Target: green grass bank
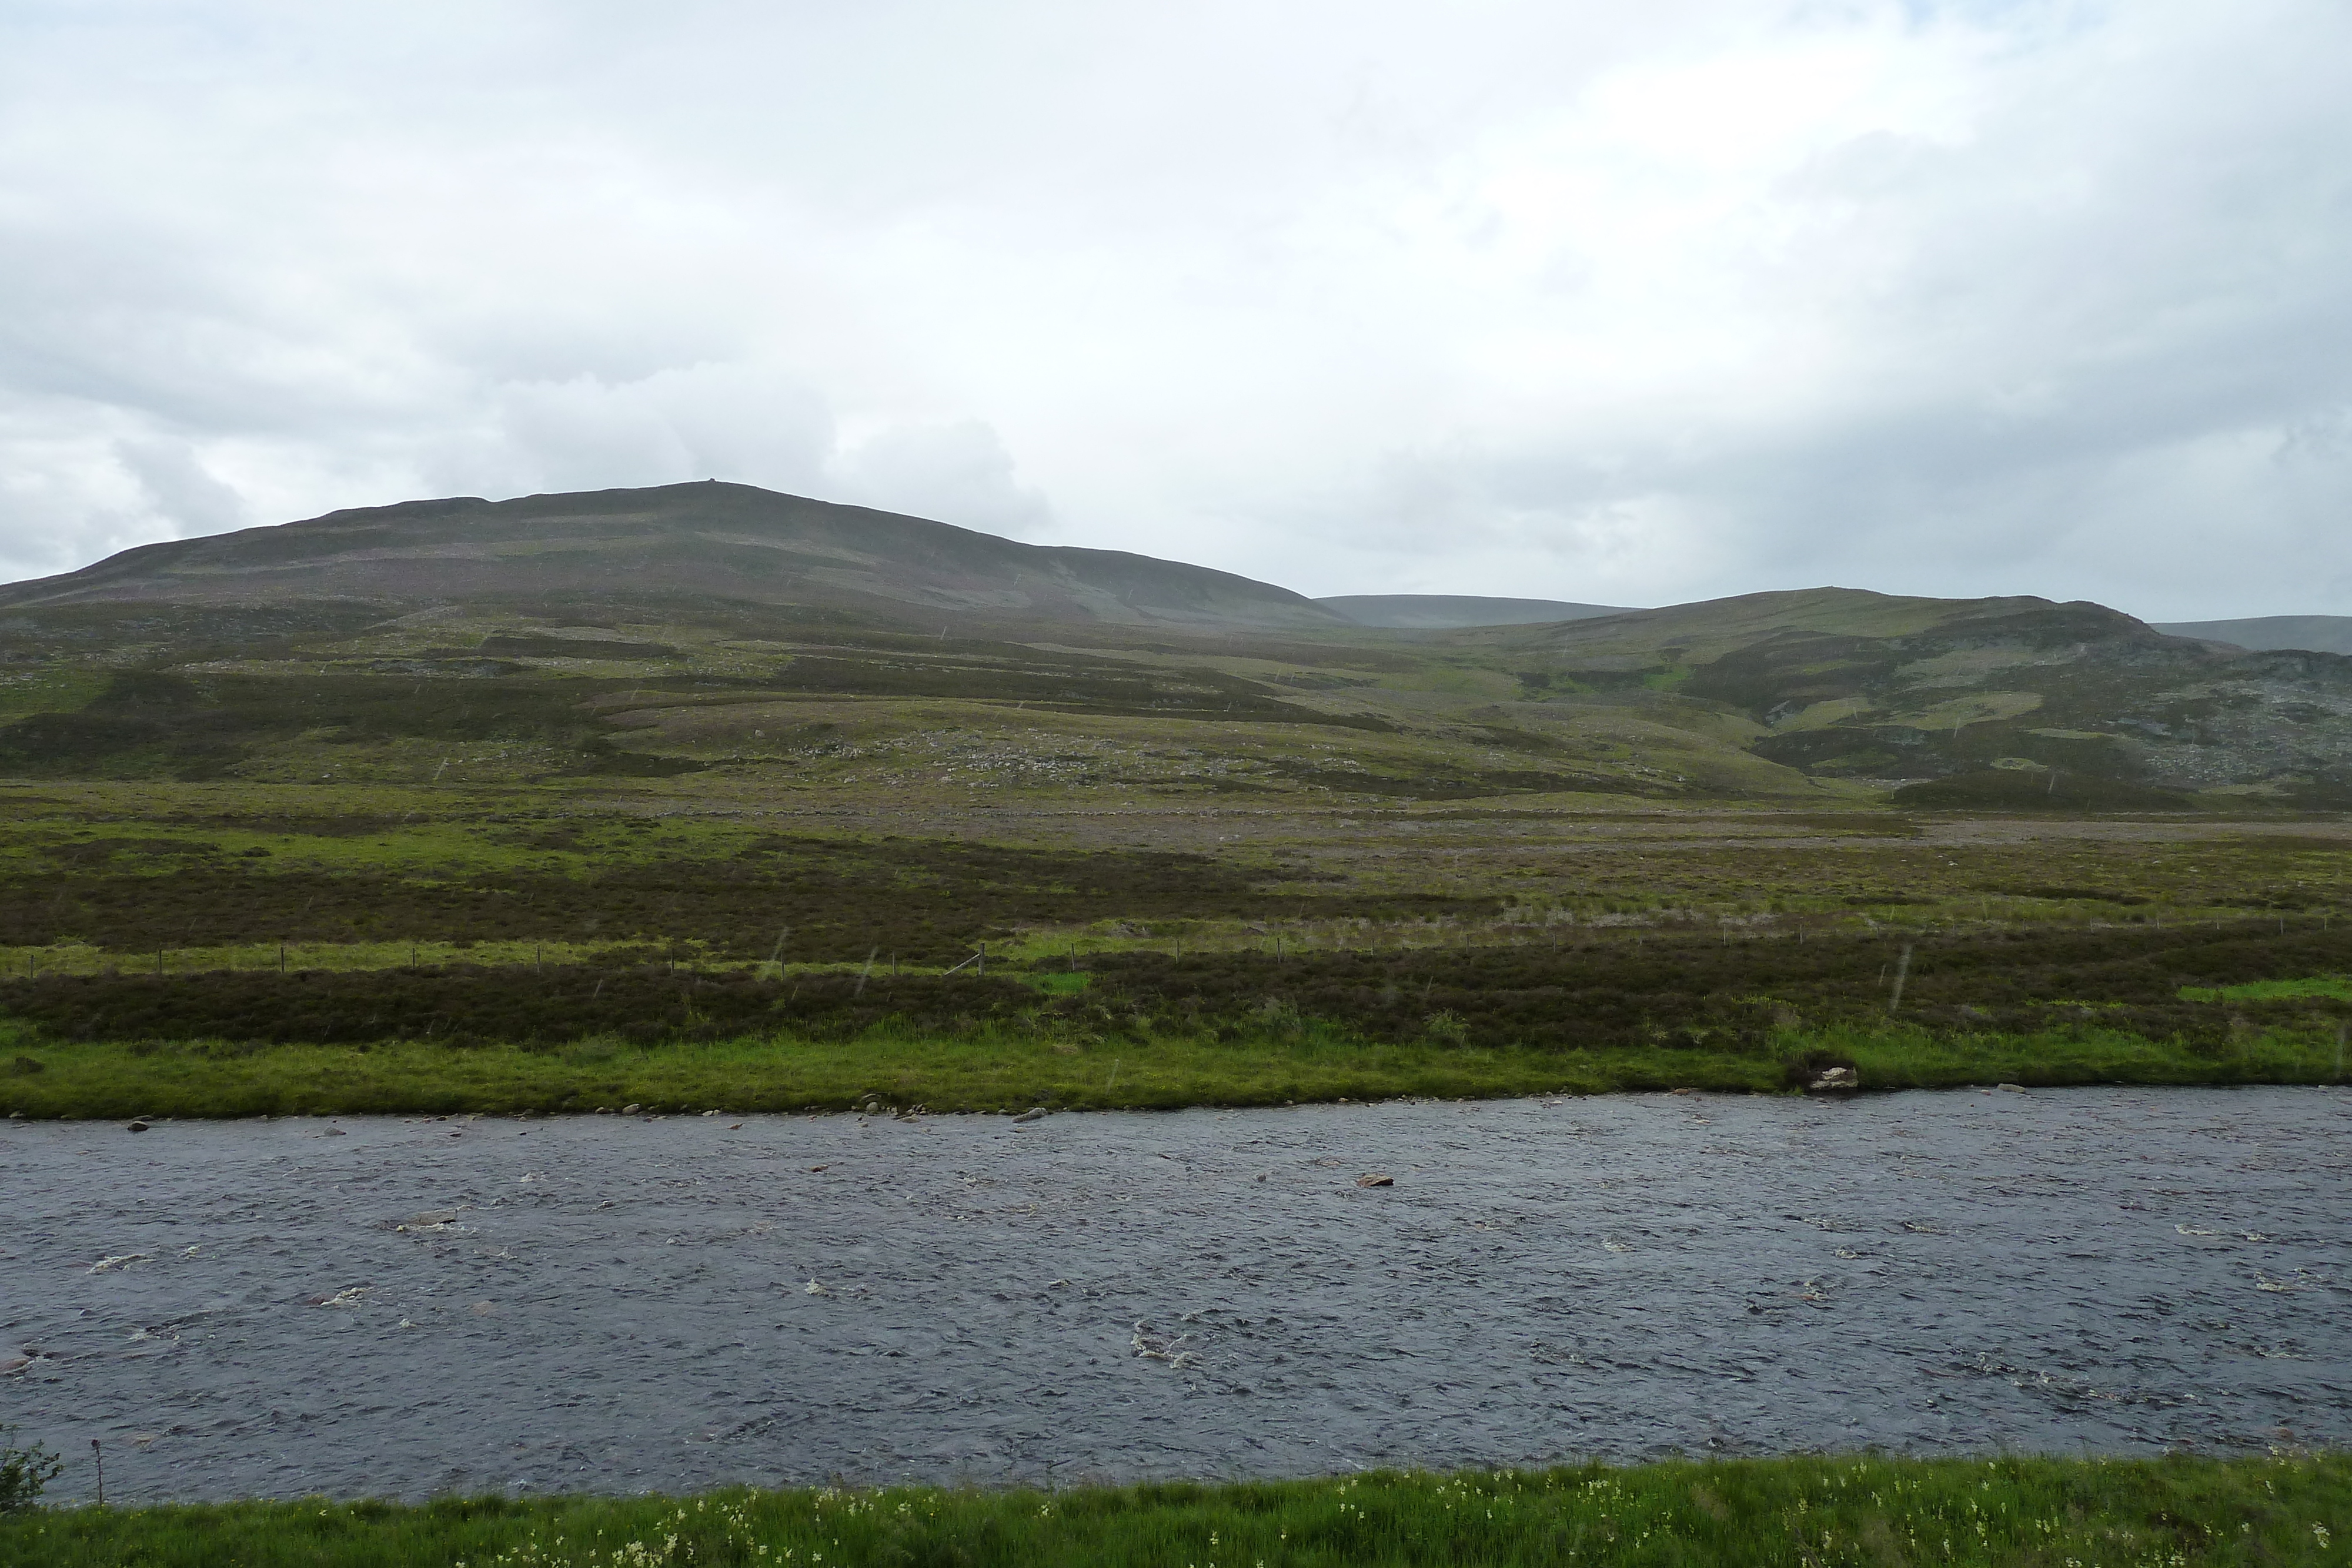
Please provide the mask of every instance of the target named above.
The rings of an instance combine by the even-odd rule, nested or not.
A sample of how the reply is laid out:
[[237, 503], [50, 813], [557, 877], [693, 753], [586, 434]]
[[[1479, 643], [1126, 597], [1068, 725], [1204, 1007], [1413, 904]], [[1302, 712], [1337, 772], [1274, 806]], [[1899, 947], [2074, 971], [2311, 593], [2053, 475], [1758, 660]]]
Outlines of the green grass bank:
[[939, 1112], [1016, 1110], [1041, 1103], [1063, 1109], [1166, 1109], [1409, 1098], [1465, 1098], [1690, 1089], [1731, 1092], [1787, 1092], [1823, 1064], [1852, 1064], [1866, 1091], [2012, 1082], [2035, 1087], [2106, 1083], [2162, 1085], [2333, 1082], [2346, 1073], [2339, 1042], [2326, 1030], [2280, 1030], [2246, 1037], [2222, 1051], [2084, 1026], [2029, 1034], [1955, 1035], [1907, 1025], [1779, 1031], [1761, 1051], [1657, 1048], [1569, 1051], [1472, 1046], [1441, 1040], [1370, 1043], [1317, 1027], [1231, 1041], [1209, 1034], [1085, 1040], [1003, 1029], [948, 1038], [880, 1030], [848, 1040], [762, 1035], [705, 1042], [637, 1044], [599, 1037], [554, 1047], [457, 1046], [406, 1041], [362, 1046], [274, 1045], [210, 1041], [60, 1042], [0, 1025], [0, 1113], [33, 1118], [233, 1117], [275, 1114], [584, 1113], [635, 1105], [660, 1111], [795, 1112], [846, 1109], [868, 1096]]
[[419, 1506], [309, 1501], [131, 1509], [80, 1508], [0, 1517], [0, 1561], [42, 1568], [139, 1563], [149, 1568], [442, 1565], [625, 1568], [653, 1563], [882, 1565], [1150, 1565], [1153, 1568], [1360, 1568], [1368, 1564], [1844, 1565], [1916, 1563], [2144, 1568], [2341, 1562], [2352, 1545], [2352, 1457], [2324, 1455], [2229, 1459], [1895, 1459], [1874, 1457], [1806, 1458], [1447, 1475], [1372, 1473], [1336, 1479], [1219, 1485], [1167, 1484], [1051, 1492], [934, 1490], [729, 1491], [695, 1499], [446, 1500]]

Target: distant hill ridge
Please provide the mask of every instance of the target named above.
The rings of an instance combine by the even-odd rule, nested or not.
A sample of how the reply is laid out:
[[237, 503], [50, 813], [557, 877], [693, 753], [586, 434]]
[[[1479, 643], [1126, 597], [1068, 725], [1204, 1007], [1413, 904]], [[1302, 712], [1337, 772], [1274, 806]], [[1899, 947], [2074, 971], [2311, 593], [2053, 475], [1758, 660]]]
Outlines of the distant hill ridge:
[[1360, 625], [1376, 628], [1436, 630], [1505, 625], [1547, 623], [1596, 618], [1628, 612], [1628, 608], [1547, 600], [1463, 595], [1396, 594], [1323, 596], [1314, 601]]
[[[134, 548], [73, 572], [0, 586], [0, 609], [111, 602], [255, 605], [326, 600], [401, 604], [586, 596], [704, 597], [743, 602], [860, 609], [887, 621], [918, 621], [933, 611], [1001, 620], [1205, 627], [1459, 631], [1695, 612], [1721, 627], [1750, 620], [1738, 605], [1788, 607], [1790, 595], [1749, 595], [1653, 611], [1571, 601], [1479, 595], [1362, 594], [1317, 597], [1213, 569], [1121, 551], [1026, 544], [939, 522], [713, 480], [654, 487], [540, 495], [502, 501], [455, 497], [334, 511], [315, 518]], [[2352, 616], [2305, 615], [2154, 624], [2153, 632], [2255, 651], [2296, 650], [2352, 653]], [[1932, 606], [2026, 605], [2029, 600], [1930, 601], [1822, 589], [1830, 619], [1880, 619], [1892, 605]]]
[[112, 601], [253, 604], [325, 599], [409, 603], [568, 595], [702, 596], [741, 602], [849, 607], [902, 622], [938, 611], [1027, 621], [1310, 628], [1347, 626], [1346, 619], [1286, 589], [1206, 568], [1118, 551], [1024, 544], [939, 522], [714, 481], [645, 488], [537, 496], [499, 502], [465, 497], [343, 510], [302, 521], [135, 548], [71, 573], [0, 587], [0, 608]]
[[[1563, 622], [1651, 612], [1630, 607], [1496, 596], [1397, 594], [1323, 596], [1313, 601], [1361, 626], [1390, 629], [1438, 630]], [[2352, 616], [2293, 615], [2189, 622], [2144, 623], [2161, 634], [2223, 643], [2252, 652], [2307, 651], [2352, 654]], [[1701, 601], [1714, 607], [1764, 596], [1738, 596], [1735, 599]], [[1920, 603], [1950, 604], [1959, 601], [1915, 601]]]
[[2297, 650], [2352, 654], [2352, 616], [2299, 615], [2175, 623], [2153, 623], [2156, 630], [2172, 635], [2221, 643], [2256, 652]]

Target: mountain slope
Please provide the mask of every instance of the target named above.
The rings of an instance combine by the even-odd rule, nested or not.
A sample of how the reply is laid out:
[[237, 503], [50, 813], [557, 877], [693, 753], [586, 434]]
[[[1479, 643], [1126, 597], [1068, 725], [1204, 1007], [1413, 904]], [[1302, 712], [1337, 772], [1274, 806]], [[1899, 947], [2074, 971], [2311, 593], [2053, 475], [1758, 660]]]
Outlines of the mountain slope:
[[740, 602], [845, 607], [891, 623], [925, 623], [942, 612], [1024, 621], [1314, 628], [1345, 626], [1345, 619], [1289, 591], [1217, 570], [1121, 552], [1027, 545], [936, 522], [716, 482], [530, 497], [499, 503], [463, 497], [339, 511], [314, 519], [132, 549], [76, 572], [0, 588], [0, 609], [129, 601], [252, 606], [332, 599], [410, 606], [498, 599], [705, 597]]
[[1349, 623], [1335, 609], [1246, 578], [1129, 554], [1027, 546], [923, 520], [716, 484], [529, 498], [416, 502], [129, 551], [76, 573], [0, 589], [0, 774], [28, 778], [229, 779], [286, 783], [713, 777], [712, 789], [962, 791], [1046, 800], [1080, 782], [1185, 799], [1373, 797], [1407, 800], [1579, 792], [1671, 798], [1856, 799], [1894, 784], [1918, 804], [2180, 808], [2242, 796], [2302, 806], [2352, 805], [2352, 658], [2176, 638], [2105, 607], [2024, 597], [1941, 601], [1829, 588], [1530, 623], [1391, 630]]
[[1490, 653], [1354, 624], [1286, 591], [1221, 572], [1115, 552], [1037, 549], [923, 521], [720, 485], [509, 501], [442, 501], [342, 512], [289, 526], [135, 549], [77, 573], [0, 590], [0, 775], [38, 779], [226, 780], [262, 784], [540, 783], [704, 776], [713, 790], [908, 792], [918, 803], [984, 788], [997, 800], [1056, 799], [1076, 783], [1181, 800], [1453, 799], [1553, 793], [1823, 798], [1825, 786], [1743, 748], [1751, 726], [1726, 722], [1718, 705], [1640, 693], [1612, 708], [1532, 710]]

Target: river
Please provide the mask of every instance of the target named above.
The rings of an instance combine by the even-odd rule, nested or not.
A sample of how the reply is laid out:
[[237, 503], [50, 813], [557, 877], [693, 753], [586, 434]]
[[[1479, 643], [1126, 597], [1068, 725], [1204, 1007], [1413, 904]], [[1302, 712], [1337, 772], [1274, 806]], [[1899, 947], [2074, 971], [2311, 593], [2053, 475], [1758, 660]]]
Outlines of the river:
[[2265, 1088], [1900, 1093], [1828, 1101], [1682, 1094], [1051, 1116], [415, 1118], [9, 1124], [0, 1138], [0, 1419], [68, 1458], [52, 1497], [89, 1496], [100, 1439], [109, 1500], [697, 1489], [731, 1482], [1032, 1481], [1234, 1477], [1824, 1449], [2137, 1453], [2352, 1443], [2352, 1092]]

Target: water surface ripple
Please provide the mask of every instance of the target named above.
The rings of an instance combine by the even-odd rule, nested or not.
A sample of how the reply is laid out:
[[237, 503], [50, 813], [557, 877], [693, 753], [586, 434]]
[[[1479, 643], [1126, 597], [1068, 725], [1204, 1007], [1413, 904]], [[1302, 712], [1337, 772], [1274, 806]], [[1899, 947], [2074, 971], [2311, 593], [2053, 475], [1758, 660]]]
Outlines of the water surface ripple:
[[1827, 1448], [2124, 1452], [2352, 1442], [2352, 1102], [2341, 1089], [2095, 1090], [1879, 1095], [1850, 1103], [1675, 1095], [1046, 1117], [704, 1117], [166, 1123], [136, 1136], [111, 1124], [16, 1124], [1, 1134], [0, 1417], [74, 1458], [67, 1495], [87, 1493], [89, 1439], [104, 1439], [111, 1499], [698, 1488], [727, 1482], [1198, 1478]]

